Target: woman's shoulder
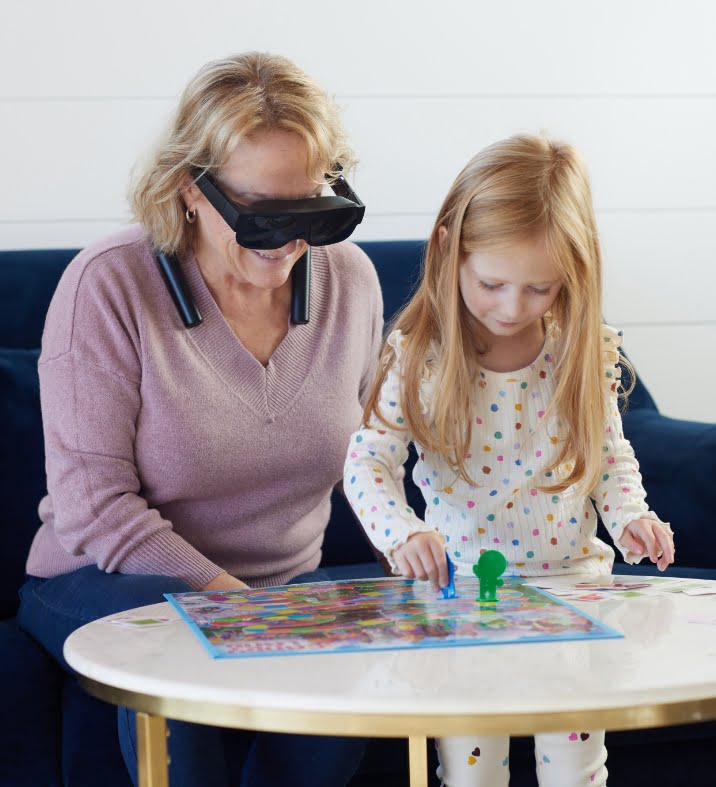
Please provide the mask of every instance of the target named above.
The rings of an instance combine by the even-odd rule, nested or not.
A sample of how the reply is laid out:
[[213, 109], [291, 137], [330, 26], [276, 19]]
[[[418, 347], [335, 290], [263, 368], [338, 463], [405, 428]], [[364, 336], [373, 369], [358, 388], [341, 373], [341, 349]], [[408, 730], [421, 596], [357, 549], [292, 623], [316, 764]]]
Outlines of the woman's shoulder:
[[347, 240], [333, 245], [324, 247], [328, 260], [337, 276], [364, 286], [368, 286], [376, 288], [380, 287], [378, 276], [375, 267], [367, 254], [357, 245], [353, 242]]
[[43, 360], [63, 354], [80, 342], [83, 336], [90, 338], [103, 331], [111, 331], [114, 323], [121, 323], [125, 330], [140, 323], [136, 312], [142, 308], [140, 303], [147, 279], [147, 269], [152, 260], [151, 245], [144, 235], [141, 227], [131, 227], [87, 246], [70, 263], [64, 272], [54, 294], [47, 314], [43, 339]]
[[135, 278], [137, 274], [137, 268], [143, 268], [152, 257], [151, 245], [144, 232], [142, 227], [135, 225], [109, 235], [85, 247], [70, 263], [64, 273], [58, 289], [65, 292], [77, 290], [91, 279], [93, 287], [100, 280], [119, 282], [124, 279]]

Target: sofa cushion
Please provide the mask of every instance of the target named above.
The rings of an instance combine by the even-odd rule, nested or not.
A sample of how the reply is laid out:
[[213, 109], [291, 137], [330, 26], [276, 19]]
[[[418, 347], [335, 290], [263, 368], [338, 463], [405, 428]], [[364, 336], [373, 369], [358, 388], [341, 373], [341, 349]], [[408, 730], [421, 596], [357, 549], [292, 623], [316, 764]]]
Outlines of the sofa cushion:
[[331, 500], [331, 514], [322, 545], [322, 567], [329, 567], [368, 563], [376, 563], [375, 559], [367, 537], [355, 517], [344, 495], [334, 489]]
[[332, 581], [340, 581], [370, 579], [378, 579], [386, 577], [380, 563], [374, 561], [362, 563], [350, 563], [325, 568], [326, 572]]
[[4, 502], [2, 513], [3, 525], [0, 529], [0, 574], [3, 578], [0, 588], [0, 619], [14, 614], [18, 604], [17, 590], [24, 579], [26, 557], [33, 537], [39, 525], [37, 506], [46, 490], [42, 428], [39, 397], [39, 383], [37, 369], [39, 350], [29, 350], [0, 348], [0, 423], [4, 432], [0, 443], [0, 497]]

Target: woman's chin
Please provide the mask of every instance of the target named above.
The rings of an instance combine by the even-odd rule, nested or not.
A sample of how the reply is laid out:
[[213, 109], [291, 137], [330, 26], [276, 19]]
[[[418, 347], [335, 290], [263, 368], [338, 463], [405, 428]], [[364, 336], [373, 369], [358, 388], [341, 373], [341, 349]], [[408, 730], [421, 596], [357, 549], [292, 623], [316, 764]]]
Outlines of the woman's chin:
[[261, 289], [275, 289], [284, 285], [289, 278], [295, 261], [295, 255], [275, 256], [270, 256], [248, 249], [242, 249], [239, 258], [234, 260], [233, 266], [240, 275], [240, 279], [245, 283]]
[[277, 289], [285, 285], [290, 278], [293, 264], [287, 263], [282, 265], [275, 265], [269, 270], [253, 269], [248, 276], [249, 283], [258, 288], [270, 290]]

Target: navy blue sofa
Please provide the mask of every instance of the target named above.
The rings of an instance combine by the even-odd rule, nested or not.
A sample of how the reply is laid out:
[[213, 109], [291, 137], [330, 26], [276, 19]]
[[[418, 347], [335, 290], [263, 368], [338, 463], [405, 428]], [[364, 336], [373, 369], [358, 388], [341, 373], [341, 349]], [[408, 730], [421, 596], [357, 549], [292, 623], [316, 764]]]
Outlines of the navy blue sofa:
[[[34, 250], [0, 253], [0, 497], [4, 522], [0, 526], [0, 647], [2, 716], [0, 720], [0, 786], [5, 787], [128, 787], [129, 783], [117, 746], [111, 745], [116, 727], [114, 708], [97, 701], [79, 720], [72, 710], [82, 691], [62, 675], [38, 645], [19, 630], [14, 621], [28, 548], [38, 524], [37, 505], [45, 490], [44, 458], [36, 365], [45, 313], [60, 275], [77, 250]], [[716, 579], [716, 534], [712, 513], [716, 505], [716, 426], [663, 417], [643, 384], [638, 380], [624, 419], [625, 432], [635, 447], [652, 507], [675, 527], [678, 563], [670, 572], [676, 575]], [[610, 786], [672, 785], [713, 786], [716, 782], [716, 723], [608, 734]], [[383, 573], [344, 500], [336, 494], [324, 545], [324, 565], [335, 578], [376, 576]], [[416, 241], [361, 242], [376, 266], [383, 290], [386, 321], [404, 303], [417, 280], [423, 244]], [[374, 740], [352, 787], [400, 787], [407, 784], [407, 747], [403, 740]], [[515, 739], [511, 754], [512, 784], [521, 787], [536, 785], [530, 740]], [[425, 508], [419, 492], [408, 480], [408, 500], [419, 513]], [[617, 566], [621, 573], [655, 573], [652, 567]]]

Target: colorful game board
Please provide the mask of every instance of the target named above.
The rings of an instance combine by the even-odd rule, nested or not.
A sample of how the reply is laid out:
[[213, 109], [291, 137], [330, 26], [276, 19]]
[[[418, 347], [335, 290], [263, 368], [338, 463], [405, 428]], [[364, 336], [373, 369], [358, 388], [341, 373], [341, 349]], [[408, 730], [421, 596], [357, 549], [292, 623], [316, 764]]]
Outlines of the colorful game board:
[[329, 652], [455, 646], [622, 637], [619, 633], [583, 613], [574, 607], [514, 579], [506, 579], [495, 603], [479, 602], [479, 583], [473, 578], [457, 577], [455, 599], [446, 599], [432, 591], [428, 583], [397, 579], [386, 579], [298, 584], [258, 590], [165, 594], [213, 658], [223, 658]]

